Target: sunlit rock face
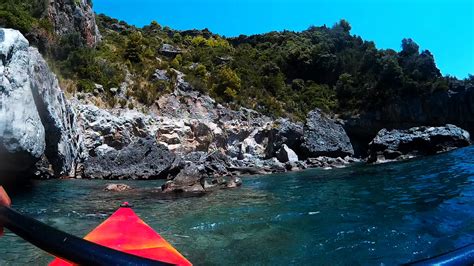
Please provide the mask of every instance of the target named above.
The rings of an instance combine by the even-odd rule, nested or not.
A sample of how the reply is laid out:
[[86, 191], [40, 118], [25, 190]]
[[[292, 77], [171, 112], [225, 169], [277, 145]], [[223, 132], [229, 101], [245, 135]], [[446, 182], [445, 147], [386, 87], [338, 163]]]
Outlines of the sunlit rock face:
[[0, 172], [17, 173], [29, 170], [44, 154], [57, 175], [73, 175], [76, 160], [80, 151], [80, 135], [77, 131], [75, 115], [59, 86], [56, 77], [51, 71], [37, 49], [30, 47], [28, 42], [19, 31], [8, 29], [0, 29], [0, 158]]
[[49, 0], [48, 13], [49, 20], [50, 20], [54, 27], [55, 33], [62, 37], [66, 37], [72, 33], [76, 33], [80, 35], [81, 41], [86, 45], [94, 48], [101, 38], [96, 22], [94, 13], [92, 7], [92, 2], [89, 0]]
[[35, 163], [41, 156], [45, 149], [45, 131], [36, 107], [31, 86], [31, 79], [29, 74], [30, 68], [30, 51], [28, 41], [17, 31], [6, 29], [0, 29], [0, 137], [0, 171], [25, 171]]

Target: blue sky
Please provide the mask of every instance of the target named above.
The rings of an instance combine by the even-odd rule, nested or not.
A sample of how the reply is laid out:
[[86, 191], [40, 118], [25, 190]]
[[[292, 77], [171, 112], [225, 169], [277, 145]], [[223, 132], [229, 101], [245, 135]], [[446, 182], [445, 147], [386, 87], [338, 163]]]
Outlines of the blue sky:
[[103, 13], [138, 26], [146, 25], [155, 20], [162, 25], [181, 30], [197, 28], [197, 29], [208, 28], [212, 31], [227, 36], [236, 36], [240, 34], [253, 34], [285, 29], [299, 31], [306, 29], [311, 25], [331, 25], [343, 18], [347, 19], [352, 26], [352, 34], [360, 35], [363, 39], [374, 41], [378, 48], [400, 49], [401, 40], [406, 37], [412, 38], [420, 45], [421, 49], [427, 49], [432, 52], [442, 73], [464, 78], [469, 74], [474, 74], [474, 0], [279, 0], [119, 0], [93, 0], [96, 13]]

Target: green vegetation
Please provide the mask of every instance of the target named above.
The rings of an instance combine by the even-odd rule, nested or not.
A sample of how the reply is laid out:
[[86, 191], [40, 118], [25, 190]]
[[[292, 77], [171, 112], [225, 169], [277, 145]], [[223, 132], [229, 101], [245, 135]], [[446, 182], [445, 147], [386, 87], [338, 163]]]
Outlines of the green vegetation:
[[[152, 105], [158, 97], [174, 88], [176, 80], [175, 69], [186, 74], [186, 79], [195, 89], [213, 96], [217, 101], [234, 106], [245, 106], [272, 115], [281, 115], [302, 119], [308, 111], [318, 107], [330, 112], [345, 113], [355, 113], [369, 109], [376, 109], [392, 101], [416, 95], [428, 94], [441, 90], [447, 90], [455, 78], [441, 76], [431, 53], [426, 50], [420, 52], [417, 44], [411, 39], [402, 40], [401, 51], [387, 50], [378, 50], [374, 43], [350, 34], [351, 26], [345, 19], [332, 26], [310, 27], [302, 32], [283, 31], [251, 36], [241, 36], [234, 38], [226, 38], [212, 33], [206, 30], [175, 31], [167, 27], [163, 27], [155, 21], [140, 29], [104, 15], [99, 15], [96, 19], [104, 39], [97, 48], [82, 47], [78, 33], [73, 33], [56, 41], [54, 48], [45, 52], [54, 68], [62, 79], [71, 80], [75, 90], [88, 92], [93, 91], [95, 82], [104, 86], [106, 101], [112, 104], [118, 103], [124, 107], [132, 107], [123, 100], [117, 101], [109, 90], [118, 86], [128, 77], [132, 84], [127, 96], [132, 96], [145, 105]], [[7, 0], [0, 5], [0, 24], [19, 29], [28, 34], [36, 28], [49, 29], [42, 15], [41, 5], [33, 5], [34, 1]], [[166, 70], [170, 77], [169, 81], [152, 79], [156, 69]], [[175, 54], [159, 52], [165, 43], [177, 49]]]
[[17, 29], [24, 34], [29, 33], [33, 31], [33, 29], [42, 29], [47, 31], [51, 31], [51, 24], [45, 19], [43, 17], [48, 4], [48, 0], [3, 0], [0, 4], [0, 24], [2, 27], [13, 28]]

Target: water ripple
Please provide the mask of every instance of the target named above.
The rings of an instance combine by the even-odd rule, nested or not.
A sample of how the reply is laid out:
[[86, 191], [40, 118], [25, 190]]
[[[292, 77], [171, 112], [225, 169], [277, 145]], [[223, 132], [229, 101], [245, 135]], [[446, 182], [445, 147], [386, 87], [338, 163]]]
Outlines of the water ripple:
[[[163, 181], [136, 182], [124, 181], [138, 190], [125, 193], [107, 193], [101, 190], [107, 182], [99, 181], [75, 180], [38, 182], [31, 193], [14, 197], [14, 207], [22, 212], [75, 235], [83, 236], [113, 212], [122, 201], [129, 201], [135, 204], [135, 211], [186, 256], [197, 265], [315, 265], [394, 265], [441, 253], [474, 241], [474, 148], [470, 147], [441, 155], [416, 159], [406, 162], [369, 166], [362, 165], [329, 171], [315, 170], [292, 173], [246, 178], [241, 189], [220, 191], [204, 197], [173, 200], [157, 197], [156, 189]], [[45, 264], [52, 258], [8, 232], [0, 241], [0, 264]]]

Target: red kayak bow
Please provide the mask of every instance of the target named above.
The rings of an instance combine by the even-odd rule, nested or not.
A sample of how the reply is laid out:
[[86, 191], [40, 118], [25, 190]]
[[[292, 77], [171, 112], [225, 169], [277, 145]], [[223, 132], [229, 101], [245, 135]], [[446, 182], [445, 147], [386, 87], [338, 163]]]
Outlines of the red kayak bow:
[[[114, 214], [88, 234], [84, 239], [103, 246], [126, 253], [149, 259], [176, 265], [193, 265], [164, 239], [142, 220], [136, 214], [126, 203], [114, 213]], [[54, 266], [63, 265], [75, 265], [66, 261], [56, 258], [50, 265]]]

